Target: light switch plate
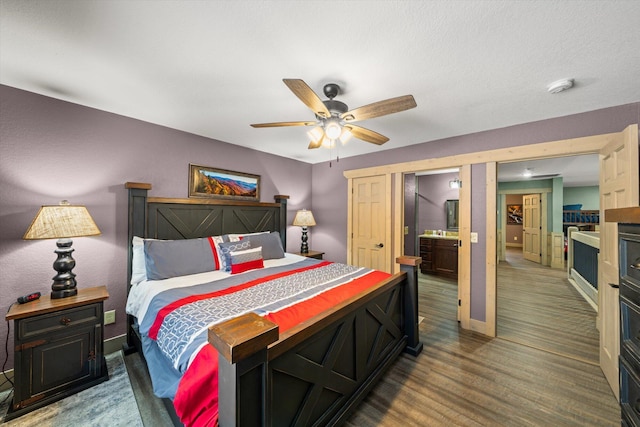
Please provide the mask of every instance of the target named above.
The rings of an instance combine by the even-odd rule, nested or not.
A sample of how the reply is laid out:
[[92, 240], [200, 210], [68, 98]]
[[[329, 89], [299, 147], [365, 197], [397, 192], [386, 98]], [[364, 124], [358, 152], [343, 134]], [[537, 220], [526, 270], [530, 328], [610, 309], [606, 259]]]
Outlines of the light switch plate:
[[478, 233], [476, 232], [471, 232], [470, 235], [470, 239], [471, 243], [478, 243]]

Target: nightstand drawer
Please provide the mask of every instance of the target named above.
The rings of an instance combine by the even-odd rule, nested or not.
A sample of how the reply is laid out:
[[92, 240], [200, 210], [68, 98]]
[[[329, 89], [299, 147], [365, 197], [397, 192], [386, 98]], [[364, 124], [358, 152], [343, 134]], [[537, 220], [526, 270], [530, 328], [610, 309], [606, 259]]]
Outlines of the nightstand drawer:
[[101, 302], [83, 306], [35, 316], [22, 320], [19, 324], [17, 332], [19, 340], [30, 339], [42, 334], [51, 334], [65, 329], [71, 326], [80, 325], [84, 323], [101, 323], [102, 307]]

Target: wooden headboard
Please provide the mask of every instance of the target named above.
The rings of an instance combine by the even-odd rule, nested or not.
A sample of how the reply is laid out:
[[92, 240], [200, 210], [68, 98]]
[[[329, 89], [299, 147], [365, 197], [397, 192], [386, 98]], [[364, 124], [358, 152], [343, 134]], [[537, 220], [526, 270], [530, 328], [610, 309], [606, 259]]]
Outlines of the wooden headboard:
[[133, 236], [149, 238], [178, 240], [227, 234], [237, 234], [267, 231], [279, 231], [284, 249], [286, 246], [287, 208], [288, 195], [274, 195], [276, 203], [251, 202], [220, 199], [186, 199], [147, 197], [152, 184], [127, 182], [124, 187], [129, 190], [128, 213], [128, 273], [127, 282], [129, 291], [131, 278], [132, 247], [131, 243]]

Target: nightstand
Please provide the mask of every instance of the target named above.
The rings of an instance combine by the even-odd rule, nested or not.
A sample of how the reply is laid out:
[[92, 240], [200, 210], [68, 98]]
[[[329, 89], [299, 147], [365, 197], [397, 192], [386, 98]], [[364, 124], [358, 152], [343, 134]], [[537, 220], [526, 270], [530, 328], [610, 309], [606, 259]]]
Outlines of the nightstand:
[[321, 260], [323, 259], [324, 252], [309, 250], [309, 252], [305, 253], [297, 252], [294, 254], [298, 255]]
[[35, 301], [13, 305], [6, 316], [6, 321], [14, 320], [14, 396], [4, 421], [12, 419], [109, 379], [103, 352], [103, 301], [109, 297], [106, 286], [99, 287], [79, 289], [76, 296], [52, 300], [48, 294]]

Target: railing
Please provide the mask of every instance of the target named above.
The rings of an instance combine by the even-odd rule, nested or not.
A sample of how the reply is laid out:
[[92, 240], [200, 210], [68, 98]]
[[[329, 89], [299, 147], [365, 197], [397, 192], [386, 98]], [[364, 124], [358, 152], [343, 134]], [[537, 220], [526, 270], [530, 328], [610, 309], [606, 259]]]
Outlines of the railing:
[[568, 251], [567, 262], [567, 272], [569, 280], [591, 306], [597, 311], [598, 301], [598, 262], [600, 238], [599, 237], [599, 232], [585, 231], [579, 231], [577, 227], [569, 227], [567, 230], [568, 240], [567, 247]]
[[572, 226], [576, 226], [580, 230], [596, 231], [600, 222], [600, 214], [598, 210], [563, 210], [563, 223], [565, 227]]

